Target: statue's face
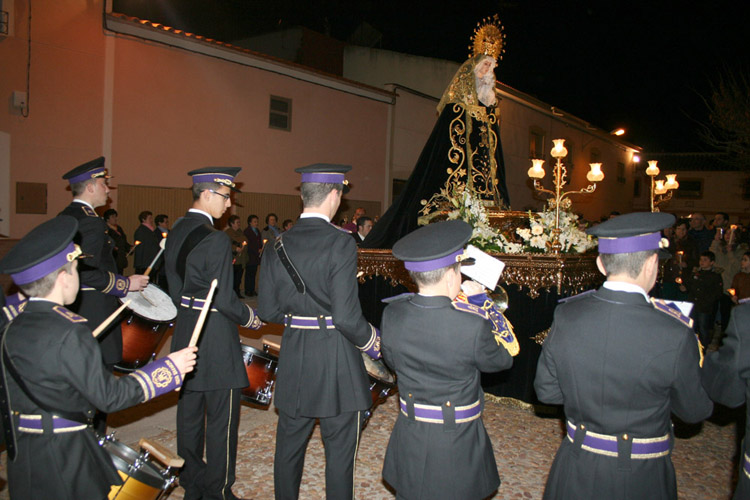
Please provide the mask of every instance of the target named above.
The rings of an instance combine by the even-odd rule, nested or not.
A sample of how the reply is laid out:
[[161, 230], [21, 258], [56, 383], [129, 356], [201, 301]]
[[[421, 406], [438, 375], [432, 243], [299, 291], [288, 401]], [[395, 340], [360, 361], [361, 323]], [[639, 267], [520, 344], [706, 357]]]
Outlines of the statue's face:
[[478, 79], [484, 79], [488, 74], [488, 72], [493, 74], [494, 78], [494, 70], [497, 64], [493, 58], [489, 56], [485, 56], [477, 65], [475, 69], [475, 74]]

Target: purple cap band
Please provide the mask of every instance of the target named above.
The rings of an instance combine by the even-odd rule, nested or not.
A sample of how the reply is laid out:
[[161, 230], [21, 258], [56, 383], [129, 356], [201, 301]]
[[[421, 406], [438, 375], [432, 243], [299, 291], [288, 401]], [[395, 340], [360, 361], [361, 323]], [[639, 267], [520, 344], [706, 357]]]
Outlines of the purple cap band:
[[95, 178], [102, 177], [106, 177], [106, 171], [105, 167], [99, 167], [70, 178], [68, 180], [71, 185]]
[[662, 236], [660, 232], [656, 232], [647, 234], [629, 237], [617, 238], [610, 238], [598, 237], [599, 253], [606, 254], [635, 253], [633, 252], [652, 250], [657, 250], [660, 248], [659, 244]]
[[204, 183], [216, 183], [228, 186], [229, 187], [234, 187], [234, 177], [230, 175], [226, 174], [218, 173], [202, 173], [192, 176], [193, 184]]
[[29, 268], [17, 273], [11, 274], [13, 281], [18, 285], [22, 285], [31, 283], [47, 275], [60, 268], [72, 260], [72, 258], [67, 257], [71, 254], [76, 254], [75, 257], [81, 252], [77, 252], [75, 244], [71, 241], [62, 251], [43, 261]]
[[341, 173], [303, 173], [301, 182], [305, 183], [308, 182], [322, 183], [339, 184], [343, 184], [345, 179], [345, 174]]
[[425, 272], [446, 267], [457, 262], [456, 257], [464, 253], [464, 249], [460, 247], [460, 249], [448, 255], [433, 260], [421, 261], [405, 261], [404, 264], [405, 268], [410, 271], [421, 272]]

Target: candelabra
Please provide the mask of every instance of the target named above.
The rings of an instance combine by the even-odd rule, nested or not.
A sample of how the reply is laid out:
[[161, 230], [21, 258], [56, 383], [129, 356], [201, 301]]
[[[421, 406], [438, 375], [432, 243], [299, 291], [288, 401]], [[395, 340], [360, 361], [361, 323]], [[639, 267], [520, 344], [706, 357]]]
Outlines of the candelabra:
[[659, 212], [658, 204], [668, 201], [672, 198], [674, 191], [680, 186], [676, 179], [676, 174], [666, 174], [666, 181], [662, 179], [656, 180], [655, 178], [660, 172], [656, 160], [648, 161], [649, 166], [645, 172], [651, 179], [650, 199], [651, 207], [651, 212]]
[[567, 208], [571, 207], [571, 201], [568, 197], [572, 194], [592, 194], [596, 188], [596, 183], [603, 180], [604, 174], [601, 169], [601, 163], [590, 163], [590, 170], [585, 177], [591, 184], [581, 190], [562, 191], [566, 184], [567, 170], [561, 159], [569, 154], [564, 145], [565, 139], [555, 139], [551, 155], [556, 161], [553, 172], [553, 178], [554, 190], [547, 189], [542, 186], [541, 179], [546, 175], [543, 167], [544, 159], [532, 159], [532, 166], [528, 171], [528, 176], [533, 179], [534, 188], [539, 192], [551, 195], [548, 201], [549, 205], [555, 208], [555, 226], [552, 231], [553, 237], [551, 249], [558, 254], [562, 246], [559, 241], [559, 217], [560, 207]]

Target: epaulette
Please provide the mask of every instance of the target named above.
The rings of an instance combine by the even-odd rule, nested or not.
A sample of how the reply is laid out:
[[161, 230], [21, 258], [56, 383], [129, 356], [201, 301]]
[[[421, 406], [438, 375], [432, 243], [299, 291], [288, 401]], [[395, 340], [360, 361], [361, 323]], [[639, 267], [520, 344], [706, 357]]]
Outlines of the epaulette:
[[3, 312], [6, 317], [9, 321], [13, 321], [25, 308], [29, 300], [19, 294], [15, 294], [10, 296], [6, 297], [6, 304], [3, 308]]
[[693, 319], [683, 314], [677, 306], [666, 300], [657, 298], [651, 297], [651, 303], [653, 304], [654, 308], [678, 320], [685, 325], [691, 328], [693, 327]]
[[76, 323], [80, 323], [89, 321], [87, 319], [74, 313], [65, 307], [60, 305], [56, 305], [51, 309], [63, 317], [71, 322]]
[[571, 301], [577, 300], [585, 297], [592, 293], [596, 292], [596, 289], [590, 289], [579, 294], [567, 297], [564, 297], [558, 300], [558, 303], [565, 303]]
[[352, 231], [349, 230], [331, 223], [330, 224], [330, 225], [340, 231], [350, 235], [352, 234]]
[[489, 316], [487, 310], [473, 304], [466, 302], [461, 301], [453, 300], [452, 305], [455, 309], [461, 311], [474, 314], [484, 319], [489, 319]]
[[380, 301], [383, 303], [388, 304], [405, 300], [415, 295], [415, 294], [410, 292], [406, 292], [401, 294], [390, 297], [385, 298]]
[[89, 206], [84, 204], [80, 204], [83, 211], [87, 216], [92, 217], [98, 217], [97, 213], [90, 207]]

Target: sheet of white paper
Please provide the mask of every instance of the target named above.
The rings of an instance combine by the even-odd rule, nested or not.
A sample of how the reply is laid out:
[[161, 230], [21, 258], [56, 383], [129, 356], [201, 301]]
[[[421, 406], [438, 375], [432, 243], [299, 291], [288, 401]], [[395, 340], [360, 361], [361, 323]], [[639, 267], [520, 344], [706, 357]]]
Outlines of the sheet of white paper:
[[505, 265], [502, 261], [471, 245], [466, 248], [467, 255], [475, 259], [475, 264], [461, 267], [461, 272], [468, 277], [480, 283], [491, 291], [496, 287]]

